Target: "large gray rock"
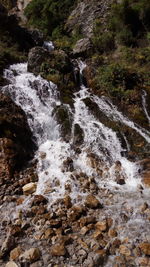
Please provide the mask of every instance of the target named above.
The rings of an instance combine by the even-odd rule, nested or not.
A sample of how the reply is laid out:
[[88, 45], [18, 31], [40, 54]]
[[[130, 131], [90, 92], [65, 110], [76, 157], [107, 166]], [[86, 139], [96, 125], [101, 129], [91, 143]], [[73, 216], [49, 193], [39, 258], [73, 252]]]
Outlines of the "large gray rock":
[[78, 33], [79, 32], [85, 37], [91, 37], [91, 36], [93, 32], [93, 28], [95, 20], [100, 18], [103, 24], [105, 21], [107, 15], [109, 11], [110, 4], [112, 3], [112, 0], [96, 0], [94, 1], [84, 0], [82, 1], [78, 1], [78, 3], [76, 7], [72, 12], [68, 19], [66, 25], [66, 30], [67, 28], [68, 32], [72, 32], [73, 35]]
[[92, 45], [89, 38], [85, 38], [78, 40], [76, 44], [75, 45], [74, 49], [73, 50], [73, 54], [78, 56], [79, 55], [85, 55], [89, 53], [92, 47]]

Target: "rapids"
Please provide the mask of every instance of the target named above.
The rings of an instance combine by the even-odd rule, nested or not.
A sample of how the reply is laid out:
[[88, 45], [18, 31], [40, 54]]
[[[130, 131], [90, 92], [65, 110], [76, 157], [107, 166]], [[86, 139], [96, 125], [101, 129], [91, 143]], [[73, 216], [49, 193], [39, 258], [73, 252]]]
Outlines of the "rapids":
[[[78, 191], [82, 194], [78, 184], [71, 179], [71, 172], [63, 170], [63, 162], [68, 158], [72, 158], [74, 167], [77, 173], [84, 172], [87, 176], [94, 176], [99, 186], [114, 186], [121, 187], [115, 181], [116, 162], [121, 162], [121, 172], [127, 183], [122, 187], [126, 190], [131, 190], [136, 188], [140, 183], [140, 178], [138, 172], [138, 166], [134, 163], [128, 160], [122, 155], [125, 150], [122, 146], [120, 141], [115, 132], [96, 119], [89, 111], [83, 100], [88, 97], [97, 104], [100, 110], [109, 118], [115, 121], [120, 121], [135, 130], [150, 143], [150, 136], [148, 131], [135, 124], [118, 111], [116, 107], [109, 100], [102, 97], [100, 98], [90, 93], [88, 88], [85, 87], [82, 82], [82, 72], [86, 65], [79, 60], [81, 86], [79, 92], [74, 93], [74, 106], [72, 128], [72, 137], [68, 143], [64, 141], [60, 133], [60, 126], [57, 122], [53, 112], [56, 106], [60, 106], [59, 94], [56, 85], [43, 79], [40, 75], [36, 77], [31, 73], [27, 72], [27, 63], [13, 65], [4, 71], [4, 77], [9, 81], [9, 85], [4, 86], [2, 91], [10, 95], [16, 104], [22, 107], [27, 116], [29, 125], [38, 146], [38, 150], [36, 154], [38, 161], [37, 169], [39, 180], [37, 186], [36, 194], [44, 194], [52, 201], [65, 195], [65, 184], [68, 183], [72, 185], [72, 198], [76, 201]], [[80, 152], [78, 155], [73, 148], [74, 136], [74, 127], [75, 123], [79, 125], [83, 132], [84, 140], [80, 148]], [[95, 154], [102, 162], [103, 174], [97, 174], [96, 169], [89, 164], [89, 153]]]
[[[36, 194], [44, 194], [49, 201], [49, 210], [58, 199], [63, 198], [68, 189], [73, 203], [83, 203], [86, 195], [90, 192], [83, 187], [84, 182], [89, 179], [95, 179], [97, 185], [99, 189], [97, 197], [104, 205], [104, 214], [102, 218], [107, 216], [113, 218], [114, 222], [119, 228], [118, 238], [123, 241], [127, 236], [135, 243], [140, 240], [149, 240], [147, 233], [149, 224], [139, 212], [139, 207], [143, 205], [143, 201], [148, 203], [149, 195], [149, 189], [144, 189], [141, 194], [141, 179], [138, 171], [139, 167], [136, 163], [129, 161], [125, 156], [125, 152], [130, 150], [130, 145], [125, 135], [126, 148], [122, 147], [121, 141], [113, 130], [107, 127], [90, 112], [84, 101], [87, 97], [91, 99], [104, 114], [110, 119], [114, 121], [120, 121], [124, 124], [133, 129], [146, 140], [150, 144], [150, 133], [145, 129], [134, 123], [118, 111], [117, 107], [112, 104], [110, 100], [103, 97], [100, 98], [90, 93], [89, 89], [85, 87], [82, 81], [82, 72], [86, 65], [82, 62], [78, 61], [80, 72], [80, 79], [81, 83], [80, 90], [74, 94], [74, 107], [72, 111], [68, 105], [69, 110], [72, 114], [72, 136], [67, 143], [61, 135], [61, 126], [57, 122], [54, 110], [61, 105], [58, 89], [56, 85], [43, 79], [41, 76], [35, 76], [27, 71], [27, 64], [14, 64], [4, 71], [4, 76], [10, 83], [2, 88], [3, 93], [9, 94], [13, 101], [23, 109], [27, 116], [28, 122], [38, 147], [35, 157], [38, 160], [37, 167], [38, 180]], [[16, 208], [11, 203], [8, 211], [5, 207], [2, 212], [4, 220], [10, 217], [15, 218], [19, 209], [26, 210], [30, 202], [30, 197], [27, 197], [23, 204]], [[83, 132], [83, 143], [76, 149], [74, 142], [75, 137], [74, 132], [77, 123]], [[116, 182], [118, 172], [125, 180], [125, 184], [121, 185]], [[72, 159], [72, 169], [65, 168], [64, 164], [68, 159]], [[105, 266], [110, 267], [114, 263], [114, 258], [112, 255]], [[143, 96], [143, 104], [146, 116], [149, 120], [149, 117], [146, 109], [145, 94]], [[124, 211], [130, 218], [128, 222], [124, 222]], [[83, 176], [84, 180], [81, 184], [76, 177]], [[101, 188], [107, 195], [101, 195]]]

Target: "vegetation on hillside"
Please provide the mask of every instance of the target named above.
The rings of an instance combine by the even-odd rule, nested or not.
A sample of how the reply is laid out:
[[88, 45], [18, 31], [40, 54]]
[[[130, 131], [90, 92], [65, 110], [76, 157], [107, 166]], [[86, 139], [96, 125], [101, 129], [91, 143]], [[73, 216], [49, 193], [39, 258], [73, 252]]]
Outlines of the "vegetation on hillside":
[[72, 9], [74, 4], [75, 4], [76, 0], [54, 0], [32, 0], [27, 6], [25, 10], [25, 14], [29, 20], [29, 24], [34, 26], [40, 29], [47, 34], [56, 36], [61, 34], [62, 36], [63, 32], [63, 26], [69, 14], [71, 9]]

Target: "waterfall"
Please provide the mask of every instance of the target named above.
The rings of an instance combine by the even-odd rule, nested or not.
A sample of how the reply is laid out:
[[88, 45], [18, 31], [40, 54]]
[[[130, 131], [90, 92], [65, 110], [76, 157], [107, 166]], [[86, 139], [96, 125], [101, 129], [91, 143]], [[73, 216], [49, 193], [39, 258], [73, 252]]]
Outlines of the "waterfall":
[[[111, 102], [103, 97], [100, 98], [90, 93], [88, 89], [83, 85], [82, 78], [82, 73], [86, 65], [81, 61], [79, 61], [81, 87], [79, 91], [74, 94], [74, 110], [72, 128], [72, 138], [67, 144], [62, 138], [60, 132], [60, 126], [57, 122], [54, 113], [55, 107], [60, 105], [59, 93], [56, 85], [41, 78], [41, 76], [35, 76], [31, 73], [27, 72], [27, 64], [16, 64], [5, 70], [4, 77], [9, 81], [9, 85], [3, 86], [2, 92], [9, 94], [16, 104], [20, 105], [27, 115], [29, 125], [37, 142], [38, 148], [36, 155], [38, 162], [37, 170], [39, 178], [36, 194], [46, 194], [49, 199], [54, 200], [64, 195], [66, 183], [72, 184], [72, 196], [75, 200], [77, 192], [81, 191], [76, 182], [71, 180], [71, 171], [64, 171], [63, 163], [69, 158], [72, 158], [74, 167], [78, 173], [82, 171], [87, 175], [94, 176], [100, 186], [112, 185], [116, 186], [115, 177], [115, 170], [116, 162], [120, 162], [121, 166], [121, 172], [124, 176], [126, 180], [126, 187], [135, 187], [140, 181], [136, 164], [128, 160], [122, 156], [124, 150], [115, 132], [96, 119], [85, 104], [83, 100], [88, 97], [97, 104], [99, 109], [108, 117], [116, 121], [120, 121], [135, 130], [150, 143], [149, 133], [122, 115]], [[74, 136], [74, 124], [78, 124], [83, 132], [84, 139], [80, 149], [80, 154], [76, 154], [75, 150], [72, 147]], [[89, 163], [89, 153], [97, 155], [99, 160], [103, 162], [101, 168], [103, 171], [103, 175], [99, 176], [96, 171]]]
[[[4, 71], [4, 76], [9, 83], [0, 90], [10, 96], [16, 104], [20, 106], [25, 112], [34, 138], [38, 148], [36, 154], [38, 180], [35, 194], [43, 195], [49, 200], [47, 208], [55, 217], [55, 207], [62, 211], [57, 201], [66, 195], [70, 196], [73, 205], [84, 204], [86, 195], [93, 194], [102, 203], [103, 207], [102, 211], [87, 209], [87, 214], [88, 218], [94, 216], [97, 220], [101, 220], [109, 218], [113, 218], [113, 226], [117, 231], [117, 240], [128, 240], [136, 247], [139, 241], [147, 240], [147, 230], [149, 226], [149, 221], [145, 219], [144, 213], [141, 213], [141, 207], [144, 203], [148, 203], [149, 195], [149, 191], [145, 187], [141, 192], [141, 179], [138, 172], [139, 168], [136, 163], [129, 161], [125, 156], [125, 152], [130, 150], [130, 145], [125, 135], [122, 133], [126, 148], [124, 148], [116, 132], [101, 122], [101, 118], [97, 118], [84, 101], [88, 98], [105, 117], [115, 122], [119, 122], [133, 129], [146, 140], [150, 144], [150, 133], [124, 116], [107, 98], [94, 95], [91, 92], [84, 84], [83, 71], [86, 66], [84, 62], [78, 60], [78, 66], [80, 70], [80, 86], [79, 91], [74, 93], [73, 104], [73, 108], [65, 105], [72, 117], [72, 134], [68, 142], [61, 135], [61, 125], [58, 124], [54, 111], [62, 105], [57, 87], [54, 83], [44, 80], [41, 76], [37, 76], [27, 71], [27, 64], [14, 64]], [[6, 208], [7, 202], [1, 208], [1, 212], [2, 222], [0, 227], [6, 227], [5, 221], [10, 223], [10, 218], [14, 222], [20, 210], [26, 217], [26, 211], [31, 210], [31, 206], [32, 196], [24, 196], [24, 202], [20, 205], [16, 206], [15, 202], [10, 202]], [[82, 131], [82, 142], [76, 145], [75, 138], [75, 128], [77, 124]], [[115, 259], [115, 253], [110, 255], [107, 262], [104, 266], [108, 267], [113, 266]], [[42, 236], [44, 227], [42, 218], [41, 225], [34, 221], [35, 232], [42, 227]], [[26, 237], [31, 243], [35, 244], [34, 234]], [[70, 225], [68, 214], [65, 209], [66, 214], [64, 214], [65, 222]], [[146, 94], [143, 97], [143, 105], [146, 115]], [[45, 243], [35, 243], [39, 245], [40, 249], [45, 251]], [[44, 219], [46, 227], [49, 230], [49, 221]], [[59, 220], [59, 215], [56, 215], [56, 221]], [[21, 237], [25, 245], [27, 241]], [[109, 240], [105, 248], [110, 245]], [[82, 236], [84, 241], [87, 235]], [[71, 222], [71, 226], [76, 222]], [[89, 182], [93, 180], [93, 184]], [[77, 235], [81, 235], [80, 231]], [[111, 240], [115, 240], [112, 236]]]
[[144, 111], [146, 116], [149, 123], [150, 125], [150, 117], [147, 110], [147, 105], [146, 100], [147, 94], [145, 90], [143, 90], [142, 93], [142, 102]]

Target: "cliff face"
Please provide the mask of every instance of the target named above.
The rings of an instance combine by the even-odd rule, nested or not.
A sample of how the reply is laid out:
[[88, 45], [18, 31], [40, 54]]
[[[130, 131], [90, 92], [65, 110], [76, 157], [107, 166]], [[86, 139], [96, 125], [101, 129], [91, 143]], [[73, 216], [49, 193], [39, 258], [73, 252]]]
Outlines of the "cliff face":
[[96, 19], [101, 19], [102, 24], [105, 24], [107, 19], [108, 13], [109, 15], [110, 6], [113, 1], [105, 0], [97, 0], [91, 1], [85, 0], [83, 1], [78, 1], [77, 5], [71, 13], [68, 18], [66, 24], [66, 28], [70, 33], [74, 34], [76, 32], [74, 31], [79, 31], [82, 36], [83, 34], [83, 37], [87, 37], [89, 38], [93, 35], [93, 30]]

